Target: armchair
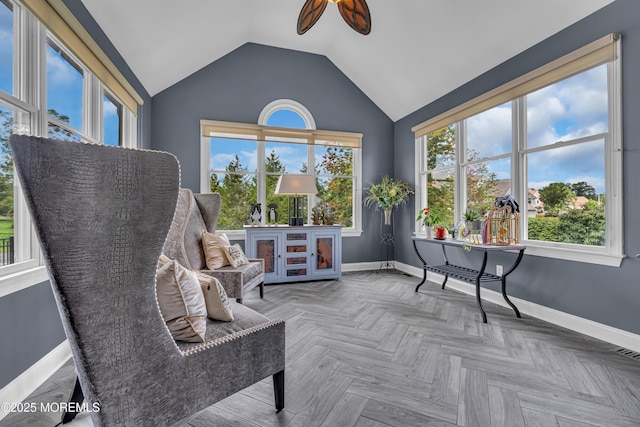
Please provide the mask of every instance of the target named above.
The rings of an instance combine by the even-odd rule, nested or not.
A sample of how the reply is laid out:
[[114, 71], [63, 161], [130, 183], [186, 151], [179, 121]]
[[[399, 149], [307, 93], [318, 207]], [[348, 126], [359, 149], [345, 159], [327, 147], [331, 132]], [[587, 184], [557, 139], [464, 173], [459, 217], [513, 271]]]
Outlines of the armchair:
[[16, 168], [44, 255], [53, 291], [76, 366], [77, 380], [73, 401], [79, 403], [85, 398], [89, 408], [97, 403], [101, 411], [90, 413], [95, 426], [162, 426], [171, 425], [252, 384], [273, 374], [276, 410], [284, 408], [285, 324], [280, 320], [271, 320], [239, 304], [233, 304], [235, 320], [228, 323], [208, 320], [205, 343], [175, 343], [158, 308], [155, 285], [156, 268], [175, 210], [179, 187], [179, 165], [174, 156], [166, 153], [13, 135], [10, 141]]
[[182, 188], [179, 195], [176, 213], [163, 250], [164, 254], [171, 258], [176, 260], [185, 267], [215, 277], [220, 281], [226, 292], [228, 297], [235, 298], [237, 302], [242, 303], [242, 297], [255, 287], [259, 286], [261, 299], [264, 294], [264, 259], [250, 259], [248, 264], [237, 267], [226, 266], [215, 270], [208, 270], [202, 244], [202, 231], [215, 232], [221, 208], [221, 197], [219, 193], [209, 194], [193, 194], [191, 190]]

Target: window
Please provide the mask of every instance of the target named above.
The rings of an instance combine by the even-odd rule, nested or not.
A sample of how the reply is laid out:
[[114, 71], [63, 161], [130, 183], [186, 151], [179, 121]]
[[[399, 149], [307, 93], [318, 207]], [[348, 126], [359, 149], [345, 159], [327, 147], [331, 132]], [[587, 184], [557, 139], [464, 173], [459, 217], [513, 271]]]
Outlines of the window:
[[530, 254], [618, 266], [623, 256], [622, 247], [621, 150], [619, 36], [610, 35], [506, 85], [416, 127], [416, 179], [422, 204], [439, 210], [450, 224], [460, 221], [466, 209], [473, 209], [485, 216], [496, 196], [512, 194], [520, 204], [520, 234]]
[[0, 90], [13, 95], [13, 68], [14, 56], [13, 52], [14, 36], [14, 24], [13, 3], [8, 0], [0, 0]]
[[118, 146], [122, 145], [122, 125], [123, 105], [113, 96], [105, 91], [103, 98], [103, 132], [102, 139], [105, 145]]
[[279, 176], [285, 173], [314, 174], [319, 194], [306, 197], [307, 223], [311, 208], [320, 200], [326, 201], [336, 214], [335, 222], [345, 225], [344, 235], [359, 235], [361, 231], [360, 218], [361, 213], [359, 183], [361, 134], [315, 130], [313, 118], [303, 106], [291, 100], [279, 100], [265, 107], [257, 125], [202, 120], [202, 192], [221, 192], [223, 205], [218, 227], [235, 238], [243, 238], [243, 226], [249, 224], [253, 205], [260, 203], [263, 214], [262, 222], [266, 224], [266, 211], [273, 206], [278, 213], [278, 224], [288, 224], [288, 197], [274, 194]]
[[[73, 43], [61, 43], [60, 33], [72, 38], [83, 31], [76, 27], [72, 33], [53, 9], [46, 10], [47, 27], [22, 5], [33, 6], [34, 13], [50, 7], [48, 2], [26, 0], [19, 3], [9, 0], [0, 0], [0, 296], [43, 281], [47, 279], [24, 199], [20, 190], [19, 183], [14, 177], [13, 163], [8, 144], [10, 133], [32, 134], [57, 138], [134, 147], [136, 143], [136, 125], [135, 112], [130, 109], [112, 89], [113, 82], [104, 71], [99, 74], [112, 84], [108, 88], [88, 66], [75, 55], [70, 47]], [[54, 34], [53, 26], [59, 31]]]

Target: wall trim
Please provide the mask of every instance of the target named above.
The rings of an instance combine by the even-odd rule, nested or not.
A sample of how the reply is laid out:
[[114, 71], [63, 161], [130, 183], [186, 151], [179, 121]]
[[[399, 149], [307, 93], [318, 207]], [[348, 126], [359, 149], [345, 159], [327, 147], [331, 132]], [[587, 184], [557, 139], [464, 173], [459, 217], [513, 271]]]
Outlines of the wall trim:
[[[511, 300], [518, 308], [521, 313], [580, 333], [633, 351], [640, 352], [640, 335], [606, 325], [528, 301], [510, 296]], [[475, 286], [449, 277], [447, 288], [475, 296]], [[483, 300], [491, 302], [510, 309], [500, 293], [483, 287], [481, 295]], [[395, 262], [396, 268], [404, 273], [421, 278], [424, 269], [399, 262]], [[442, 283], [444, 276], [430, 272], [428, 280], [435, 278]]]
[[[31, 394], [70, 359], [72, 355], [70, 346], [67, 339], [65, 340], [37, 362], [0, 390], [0, 403], [17, 403], [21, 402]], [[0, 421], [9, 414], [1, 408], [0, 408]]]
[[379, 261], [371, 262], [349, 263], [343, 263], [341, 266], [343, 272], [352, 272], [363, 271], [378, 270], [381, 264], [380, 260]]

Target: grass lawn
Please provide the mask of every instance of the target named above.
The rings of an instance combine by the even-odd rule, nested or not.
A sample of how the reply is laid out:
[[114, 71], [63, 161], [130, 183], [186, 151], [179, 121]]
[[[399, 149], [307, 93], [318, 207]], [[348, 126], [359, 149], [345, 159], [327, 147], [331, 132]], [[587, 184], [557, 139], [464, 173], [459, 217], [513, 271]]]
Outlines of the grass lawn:
[[0, 217], [0, 238], [7, 238], [14, 235], [13, 225], [14, 219], [12, 218], [8, 218]]

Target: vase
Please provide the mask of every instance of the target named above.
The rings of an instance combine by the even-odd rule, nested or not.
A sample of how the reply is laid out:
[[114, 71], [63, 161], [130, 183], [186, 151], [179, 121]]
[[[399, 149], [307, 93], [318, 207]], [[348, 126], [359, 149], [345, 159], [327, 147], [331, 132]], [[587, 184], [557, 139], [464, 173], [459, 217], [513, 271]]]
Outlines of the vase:
[[425, 226], [425, 237], [428, 239], [432, 239], [433, 235], [432, 227], [430, 226]]
[[384, 210], [384, 223], [385, 225], [389, 225], [391, 224], [391, 220], [392, 210], [390, 209], [386, 209], [388, 210]]
[[446, 229], [442, 227], [437, 227], [435, 233], [435, 238], [438, 239], [442, 240], [446, 238]]

